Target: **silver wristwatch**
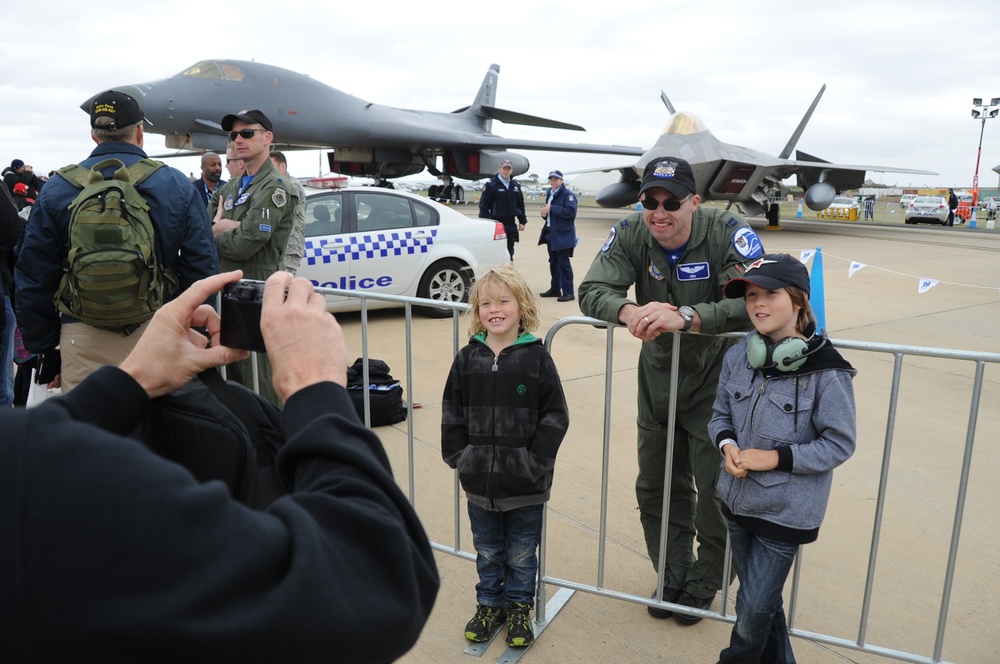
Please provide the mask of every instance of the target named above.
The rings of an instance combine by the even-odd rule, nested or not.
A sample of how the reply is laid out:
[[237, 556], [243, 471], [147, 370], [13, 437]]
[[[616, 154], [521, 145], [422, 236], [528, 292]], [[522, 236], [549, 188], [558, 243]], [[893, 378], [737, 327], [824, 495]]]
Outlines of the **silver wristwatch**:
[[692, 307], [684, 305], [678, 308], [677, 311], [679, 315], [683, 318], [685, 322], [681, 330], [685, 332], [689, 330], [692, 326], [694, 321], [695, 311]]

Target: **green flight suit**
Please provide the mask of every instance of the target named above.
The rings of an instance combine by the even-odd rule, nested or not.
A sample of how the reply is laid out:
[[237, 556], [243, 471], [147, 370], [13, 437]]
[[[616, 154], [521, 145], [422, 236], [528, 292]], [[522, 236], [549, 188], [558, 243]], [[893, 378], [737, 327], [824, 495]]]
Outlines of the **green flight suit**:
[[[245, 279], [265, 280], [273, 273], [283, 269], [284, 253], [293, 224], [298, 195], [268, 158], [247, 186], [242, 189], [242, 178], [234, 178], [214, 193], [208, 209], [209, 217], [214, 219], [219, 206], [223, 207], [223, 217], [241, 222], [241, 226], [229, 232], [221, 233], [215, 237], [221, 272], [242, 268]], [[276, 404], [281, 405], [271, 383], [271, 367], [266, 353], [259, 353], [258, 358], [259, 394]], [[227, 366], [227, 377], [253, 390], [252, 364], [249, 358]]]
[[[701, 334], [682, 332], [668, 530], [665, 569], [665, 585], [700, 598], [711, 597], [722, 585], [727, 528], [714, 485], [720, 466], [720, 453], [707, 434], [723, 358], [735, 340], [711, 336], [723, 332], [751, 329], [743, 298], [724, 300], [721, 287], [738, 273], [737, 266], [763, 253], [762, 243], [743, 218], [733, 212], [699, 206], [694, 212], [690, 240], [675, 267], [671, 268], [666, 251], [654, 240], [638, 211], [615, 224], [579, 288], [580, 306], [585, 315], [616, 323], [621, 306], [655, 301], [694, 307], [701, 319]], [[652, 341], [643, 341], [638, 364], [638, 474], [636, 491], [647, 549], [655, 570], [658, 562], [661, 533], [670, 391], [669, 387], [673, 333], [664, 333]], [[628, 289], [634, 284], [636, 301], [628, 299]], [[697, 559], [694, 552], [695, 536], [698, 541]]]

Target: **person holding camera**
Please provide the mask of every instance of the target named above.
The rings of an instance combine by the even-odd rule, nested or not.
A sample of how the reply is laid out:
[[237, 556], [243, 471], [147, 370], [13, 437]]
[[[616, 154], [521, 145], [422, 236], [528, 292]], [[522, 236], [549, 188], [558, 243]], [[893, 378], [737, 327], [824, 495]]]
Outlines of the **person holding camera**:
[[[18, 195], [25, 199], [35, 201], [41, 188], [41, 183], [33, 171], [33, 166], [24, 163], [22, 159], [13, 159], [9, 168], [4, 169], [2, 176], [4, 183], [12, 194]], [[19, 195], [14, 188], [23, 189]], [[24, 186], [22, 188], [17, 188], [18, 183]]]
[[207, 277], [159, 309], [129, 356], [118, 366], [101, 367], [70, 394], [29, 409], [0, 409], [0, 571], [0, 661], [201, 662], [392, 662], [413, 646], [430, 613], [440, 584], [430, 544], [413, 508], [393, 479], [388, 458], [376, 435], [359, 421], [346, 390], [347, 351], [342, 331], [308, 281], [279, 271], [265, 283], [260, 326], [274, 366], [274, 388], [285, 404], [281, 425], [285, 443], [277, 458], [278, 471], [289, 492], [260, 512], [235, 503], [221, 482], [198, 483], [187, 471], [126, 436], [148, 413], [151, 399], [182, 387], [199, 372], [246, 357], [247, 352], [220, 345], [220, 317], [206, 301], [242, 275], [237, 271]]

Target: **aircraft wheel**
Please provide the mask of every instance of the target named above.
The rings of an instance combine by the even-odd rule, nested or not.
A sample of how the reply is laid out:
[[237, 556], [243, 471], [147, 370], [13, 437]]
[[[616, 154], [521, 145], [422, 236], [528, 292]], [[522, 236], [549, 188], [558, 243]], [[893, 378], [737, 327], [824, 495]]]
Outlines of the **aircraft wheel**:
[[[417, 292], [417, 297], [444, 302], [455, 302], [468, 303], [472, 284], [472, 270], [458, 261], [450, 259], [446, 259], [432, 265], [422, 277]], [[431, 318], [443, 318], [452, 316], [452, 311], [448, 309], [429, 307], [415, 307], [422, 314]]]
[[460, 185], [456, 185], [454, 191], [454, 200], [457, 202], [466, 203], [465, 189]]
[[779, 204], [773, 203], [769, 205], [766, 217], [769, 225], [776, 226], [780, 225], [780, 209]]
[[451, 184], [447, 184], [440, 193], [440, 197], [443, 202], [451, 203], [453, 199], [454, 186]]
[[428, 197], [436, 201], [440, 194], [441, 189], [441, 185], [431, 185], [428, 189]]

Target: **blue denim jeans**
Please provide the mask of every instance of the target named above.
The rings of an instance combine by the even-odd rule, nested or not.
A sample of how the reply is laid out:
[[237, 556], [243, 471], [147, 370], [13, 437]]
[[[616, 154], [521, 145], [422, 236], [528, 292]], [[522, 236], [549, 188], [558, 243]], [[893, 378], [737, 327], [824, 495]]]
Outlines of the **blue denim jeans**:
[[730, 645], [720, 653], [719, 663], [759, 663], [794, 664], [795, 659], [791, 648], [783, 605], [782, 590], [799, 546], [766, 539], [744, 529], [730, 519], [728, 524], [733, 563], [741, 582], [736, 601], [736, 622], [731, 635]]
[[477, 552], [477, 569], [479, 580], [476, 586], [478, 604], [494, 607], [501, 607], [513, 603], [523, 603], [533, 608], [538, 567], [537, 550], [540, 541], [544, 504], [529, 506], [503, 512], [489, 511], [469, 502], [468, 507], [474, 546]]
[[9, 296], [3, 295], [3, 304], [5, 311], [4, 323], [0, 338], [0, 407], [10, 406], [13, 402], [14, 373], [13, 362], [14, 344], [15, 316]]

